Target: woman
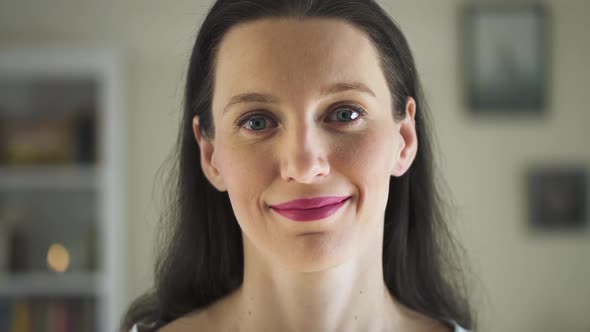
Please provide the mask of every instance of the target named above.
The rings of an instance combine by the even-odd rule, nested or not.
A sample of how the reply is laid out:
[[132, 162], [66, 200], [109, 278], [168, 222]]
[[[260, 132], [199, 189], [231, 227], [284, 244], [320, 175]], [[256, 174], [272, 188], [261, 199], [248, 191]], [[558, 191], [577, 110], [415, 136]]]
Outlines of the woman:
[[218, 0], [214, 4], [201, 27], [193, 49], [187, 75], [184, 112], [178, 144], [177, 174], [172, 176], [174, 187], [163, 250], [157, 261], [154, 290], [134, 301], [123, 322], [123, 330], [196, 331], [459, 331], [475, 328], [459, 277], [449, 272], [458, 270], [452, 238], [447, 230], [434, 180], [424, 101], [410, 49], [400, 30], [375, 1], [311, 0]]

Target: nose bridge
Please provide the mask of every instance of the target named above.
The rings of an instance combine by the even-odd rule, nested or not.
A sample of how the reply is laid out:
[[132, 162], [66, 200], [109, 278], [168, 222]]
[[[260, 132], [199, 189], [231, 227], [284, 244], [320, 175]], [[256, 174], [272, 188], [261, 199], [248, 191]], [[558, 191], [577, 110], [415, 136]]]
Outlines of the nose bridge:
[[329, 167], [326, 142], [321, 133], [321, 129], [314, 124], [310, 124], [302, 119], [298, 119], [296, 124], [289, 127], [286, 131], [282, 145], [282, 158], [281, 169], [282, 177], [286, 180], [293, 180], [304, 183], [309, 183], [320, 177], [329, 174]]

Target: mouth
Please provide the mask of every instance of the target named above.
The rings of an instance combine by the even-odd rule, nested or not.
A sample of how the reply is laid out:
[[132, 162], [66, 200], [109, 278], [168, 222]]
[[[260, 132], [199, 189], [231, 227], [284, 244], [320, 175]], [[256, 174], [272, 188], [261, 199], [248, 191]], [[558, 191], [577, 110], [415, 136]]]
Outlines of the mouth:
[[271, 209], [282, 216], [294, 221], [305, 222], [324, 219], [334, 214], [349, 201], [350, 196], [341, 196], [339, 197], [323, 197], [308, 199], [300, 199], [281, 204], [279, 205], [271, 206]]

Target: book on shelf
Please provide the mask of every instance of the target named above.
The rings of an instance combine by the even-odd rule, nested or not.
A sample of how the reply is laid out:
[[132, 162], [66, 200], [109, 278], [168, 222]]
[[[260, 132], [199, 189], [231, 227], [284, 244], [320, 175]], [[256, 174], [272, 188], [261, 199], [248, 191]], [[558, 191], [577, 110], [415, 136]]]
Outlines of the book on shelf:
[[95, 331], [94, 310], [93, 299], [89, 298], [46, 298], [18, 299], [0, 298], [0, 331], [13, 332], [90, 332]]

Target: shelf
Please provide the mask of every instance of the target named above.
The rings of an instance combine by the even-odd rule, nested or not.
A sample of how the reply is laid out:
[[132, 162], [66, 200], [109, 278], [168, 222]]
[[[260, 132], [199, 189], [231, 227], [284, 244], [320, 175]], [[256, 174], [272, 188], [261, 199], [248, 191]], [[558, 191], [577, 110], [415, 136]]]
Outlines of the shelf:
[[71, 189], [76, 190], [93, 189], [97, 187], [97, 169], [93, 166], [12, 166], [6, 167], [0, 166], [0, 191], [6, 189]]
[[49, 295], [58, 296], [95, 296], [101, 294], [101, 289], [102, 279], [98, 273], [87, 273], [77, 272], [73, 273], [58, 274], [54, 273], [43, 273], [0, 275], [0, 296], [45, 296]]
[[[6, 217], [13, 226], [22, 221], [21, 234], [25, 240], [15, 241], [17, 246], [28, 243], [30, 267], [39, 267], [39, 273], [10, 274], [6, 271], [0, 271], [0, 297], [9, 298], [8, 303], [14, 303], [32, 297], [82, 297], [97, 300], [91, 317], [97, 328], [75, 330], [104, 332], [117, 330], [125, 301], [125, 275], [126, 267], [124, 210], [126, 206], [124, 193], [125, 145], [126, 111], [125, 106], [124, 56], [119, 50], [90, 48], [85, 49], [31, 47], [3, 49], [0, 53], [0, 82], [16, 91], [4, 88], [3, 112], [15, 121], [17, 125], [8, 127], [14, 135], [0, 145], [17, 148], [13, 150], [2, 148], [5, 163], [0, 164], [0, 219]], [[76, 264], [83, 252], [72, 248], [80, 245], [66, 242], [69, 237], [76, 237], [81, 242], [90, 241], [85, 236], [86, 223], [95, 225], [95, 234], [88, 236], [95, 246], [94, 258], [100, 257], [100, 271], [54, 273], [44, 269], [41, 255], [31, 255], [40, 247], [45, 250], [54, 233], [63, 234], [55, 239], [72, 249], [71, 266], [78, 268], [85, 265]], [[55, 164], [17, 164], [17, 160], [55, 160]], [[47, 118], [47, 125], [37, 132], [35, 121], [40, 125]], [[14, 247], [0, 255], [7, 259]], [[40, 317], [32, 316], [30, 320], [38, 322]], [[82, 160], [96, 160], [86, 164]], [[19, 148], [19, 142], [24, 142], [23, 148]], [[27, 151], [28, 144], [35, 147]], [[87, 112], [93, 115], [86, 120]], [[10, 230], [10, 225], [0, 231]], [[86, 125], [93, 128], [84, 131]], [[69, 111], [73, 117], [68, 120]]]

